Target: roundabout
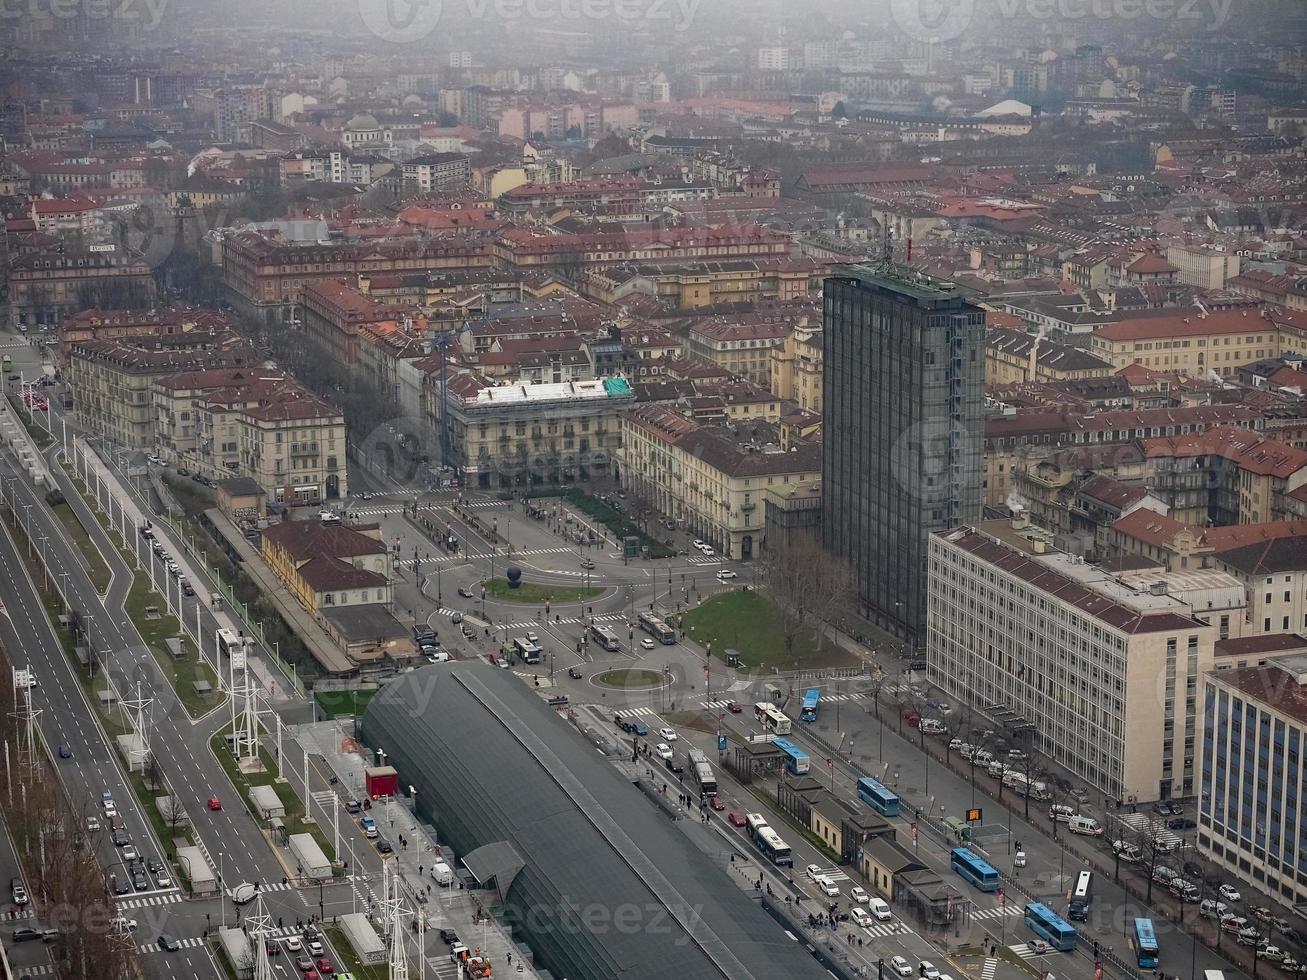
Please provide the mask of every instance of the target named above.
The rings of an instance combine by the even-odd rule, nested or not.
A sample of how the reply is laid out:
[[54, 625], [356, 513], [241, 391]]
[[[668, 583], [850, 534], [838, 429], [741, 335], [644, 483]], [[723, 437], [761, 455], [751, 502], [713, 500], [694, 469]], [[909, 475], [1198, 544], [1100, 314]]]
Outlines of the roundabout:
[[660, 689], [663, 683], [662, 672], [643, 668], [619, 668], [605, 671], [590, 677], [591, 683], [598, 686], [616, 690], [639, 691]]

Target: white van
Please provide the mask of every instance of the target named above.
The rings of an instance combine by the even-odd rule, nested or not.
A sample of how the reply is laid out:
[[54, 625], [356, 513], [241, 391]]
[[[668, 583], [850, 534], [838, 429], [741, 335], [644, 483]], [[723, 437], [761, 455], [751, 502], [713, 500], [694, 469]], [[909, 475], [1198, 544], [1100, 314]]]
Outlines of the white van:
[[430, 871], [431, 878], [438, 884], [442, 886], [448, 886], [452, 884], [454, 880], [454, 875], [453, 871], [449, 865], [442, 861], [438, 861], [431, 866]]
[[1104, 832], [1102, 827], [1095, 819], [1079, 815], [1075, 815], [1068, 818], [1067, 823], [1068, 830], [1073, 833], [1092, 836], [1101, 836]]
[[1055, 804], [1050, 806], [1049, 811], [1049, 819], [1055, 822], [1067, 822], [1073, 817], [1078, 816], [1077, 811], [1073, 808], [1067, 805], [1061, 804]]
[[892, 913], [889, 905], [883, 900], [873, 896], [868, 903], [868, 909], [875, 918], [880, 921], [889, 921], [892, 917]]

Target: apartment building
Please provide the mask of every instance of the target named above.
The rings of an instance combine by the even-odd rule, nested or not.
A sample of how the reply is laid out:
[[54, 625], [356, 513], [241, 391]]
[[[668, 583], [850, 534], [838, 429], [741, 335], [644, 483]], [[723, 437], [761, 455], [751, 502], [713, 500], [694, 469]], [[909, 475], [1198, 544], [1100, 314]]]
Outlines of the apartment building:
[[1067, 411], [1056, 408], [1023, 410], [986, 417], [984, 424], [984, 499], [986, 506], [1000, 506], [1014, 489], [1019, 462], [1026, 456], [1060, 450], [1080, 467], [1123, 480], [1143, 476], [1141, 439], [1178, 436], [1205, 431], [1214, 426], [1262, 427], [1264, 420], [1258, 409], [1239, 405], [1206, 405], [1189, 407], [1096, 411]]
[[233, 329], [229, 321], [222, 313], [202, 308], [175, 307], [166, 309], [109, 310], [85, 309], [63, 320], [59, 325], [57, 334], [60, 358], [65, 357], [74, 345], [89, 340], [131, 340], [135, 338], [148, 338], [160, 334], [167, 335], [197, 332], [203, 334], [219, 334]]
[[1020, 524], [1000, 521], [936, 532], [930, 536], [928, 646], [931, 681], [955, 699], [994, 716], [1003, 712], [1032, 727], [1034, 748], [1111, 798], [1129, 802], [1192, 796], [1197, 793], [1197, 700], [1200, 675], [1211, 668], [1217, 627], [1197, 620], [1188, 604], [1169, 595], [1130, 589], [1097, 567], [1051, 549], [1047, 539]]
[[747, 560], [758, 554], [765, 527], [765, 498], [768, 491], [815, 483], [821, 476], [821, 445], [807, 442], [783, 451], [776, 426], [760, 421], [735, 424], [702, 424], [664, 405], [648, 404], [631, 409], [623, 417], [622, 484], [648, 501], [655, 510], [682, 523], [690, 532], [722, 550], [727, 557]]
[[63, 251], [31, 252], [13, 256], [9, 271], [9, 323], [22, 331], [30, 327], [54, 326], [73, 313], [95, 306], [148, 307], [158, 297], [151, 267], [142, 257], [122, 249], [107, 252], [68, 248]]
[[424, 194], [439, 189], [468, 183], [471, 175], [470, 159], [467, 155], [459, 153], [434, 153], [413, 158], [403, 164], [403, 181]]
[[1299, 491], [1307, 492], [1307, 452], [1242, 428], [1219, 426], [1201, 432], [1141, 439], [1140, 445], [1147, 463], [1146, 480], [1152, 493], [1166, 503], [1170, 517], [1189, 525], [1257, 524], [1291, 518], [1299, 512]]
[[1213, 560], [1215, 565], [1239, 581], [1247, 594], [1247, 635], [1274, 633], [1307, 633], [1307, 532], [1249, 544], [1215, 553]]
[[1203, 724], [1197, 846], [1201, 854], [1239, 879], [1251, 881], [1290, 907], [1307, 902], [1307, 822], [1302, 821], [1303, 795], [1307, 787], [1307, 655], [1300, 653], [1270, 658], [1265, 664], [1208, 673], [1203, 679]]
[[[220, 460], [230, 475], [249, 475], [264, 488], [269, 504], [306, 505], [348, 496], [345, 418], [339, 409], [301, 388], [288, 386], [266, 394], [255, 389], [218, 391], [200, 401], [200, 452], [216, 472]], [[230, 458], [223, 459], [234, 441], [238, 467], [230, 467]]]
[[779, 398], [795, 402], [804, 410], [821, 415], [823, 402], [823, 341], [820, 326], [795, 327], [780, 344], [771, 348], [770, 390]]
[[248, 342], [233, 332], [210, 333], [200, 331], [137, 337], [130, 340], [89, 340], [73, 344], [64, 360], [63, 381], [73, 400], [75, 414], [79, 424], [127, 446], [153, 450], [156, 440], [153, 386], [158, 379], [181, 372], [252, 366], [257, 363], [257, 353]]
[[281, 522], [268, 526], [261, 538], [261, 556], [306, 609], [317, 615], [338, 607], [389, 603], [391, 599], [390, 558], [377, 525], [325, 525], [315, 520]]
[[1224, 289], [1230, 279], [1240, 274], [1241, 258], [1238, 254], [1192, 245], [1170, 245], [1167, 252], [1167, 261], [1176, 268], [1179, 281], [1207, 291]]
[[1240, 366], [1270, 357], [1278, 357], [1301, 345], [1302, 331], [1307, 328], [1307, 315], [1264, 307], [1261, 311], [1241, 308], [1208, 312], [1174, 313], [1127, 318], [1095, 329], [1092, 340], [1091, 351], [1117, 368], [1136, 363], [1156, 370], [1182, 372], [1197, 377], [1232, 376]]
[[[618, 458], [622, 438], [620, 416], [635, 398], [628, 383], [620, 377], [558, 383], [492, 385], [485, 379], [464, 372], [447, 380], [444, 404], [448, 417], [451, 463], [462, 475], [465, 484], [486, 489], [556, 484], [610, 475]], [[427, 400], [433, 409], [433, 426], [441, 428], [439, 393]]]
[[727, 318], [711, 317], [693, 324], [687, 335], [687, 351], [691, 356], [721, 368], [735, 376], [742, 377], [760, 386], [767, 386], [771, 383], [772, 352], [783, 345], [793, 328], [789, 319], [769, 319], [751, 318], [744, 323]]
[[1112, 365], [1081, 348], [1057, 343], [1021, 331], [990, 328], [987, 334], [986, 353], [986, 384], [993, 385], [1033, 382], [1053, 382], [1084, 378], [1103, 377], [1113, 373]]

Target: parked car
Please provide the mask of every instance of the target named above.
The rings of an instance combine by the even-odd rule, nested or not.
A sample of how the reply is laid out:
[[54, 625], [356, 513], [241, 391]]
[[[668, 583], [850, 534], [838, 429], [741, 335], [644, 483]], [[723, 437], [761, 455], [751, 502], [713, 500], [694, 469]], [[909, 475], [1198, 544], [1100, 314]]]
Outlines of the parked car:
[[1237, 902], [1241, 900], [1241, 894], [1235, 887], [1227, 883], [1220, 886], [1218, 890], [1220, 897], [1229, 902]]
[[1181, 817], [1177, 818], [1173, 818], [1167, 821], [1167, 828], [1178, 831], [1191, 830], [1196, 828], [1196, 822], [1187, 818]]

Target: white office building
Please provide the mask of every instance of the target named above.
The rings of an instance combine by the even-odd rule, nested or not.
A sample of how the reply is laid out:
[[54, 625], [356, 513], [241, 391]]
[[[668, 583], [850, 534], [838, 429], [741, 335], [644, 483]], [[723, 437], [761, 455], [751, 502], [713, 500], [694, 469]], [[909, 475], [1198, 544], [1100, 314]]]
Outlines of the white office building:
[[1190, 605], [1158, 588], [1131, 588], [1099, 568], [1051, 548], [1049, 534], [1018, 521], [997, 521], [933, 534], [929, 545], [928, 658], [932, 684], [985, 715], [1015, 719], [1033, 728], [1033, 748], [1114, 800], [1137, 801], [1193, 796], [1196, 792], [1196, 705], [1198, 676], [1211, 667], [1217, 628], [1196, 618]]

